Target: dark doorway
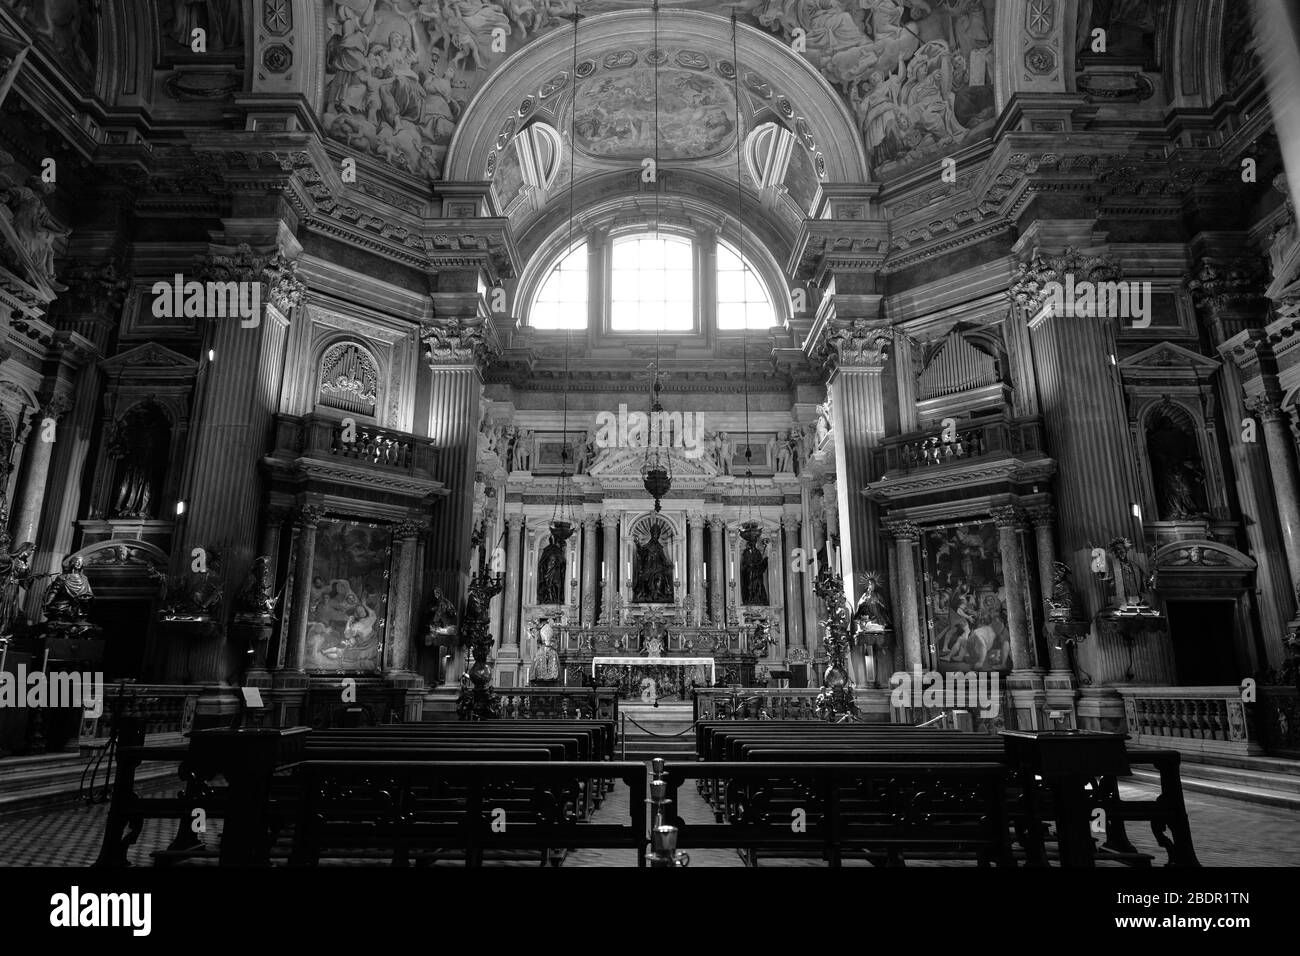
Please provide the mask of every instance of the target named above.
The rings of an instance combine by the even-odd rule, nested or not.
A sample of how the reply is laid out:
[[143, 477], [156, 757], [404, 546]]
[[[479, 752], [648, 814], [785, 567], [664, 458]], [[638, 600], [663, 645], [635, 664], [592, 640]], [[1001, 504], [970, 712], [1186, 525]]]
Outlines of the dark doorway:
[[111, 681], [123, 678], [141, 679], [147, 676], [143, 673], [145, 646], [152, 600], [147, 598], [124, 598], [120, 599], [99, 599], [94, 604], [88, 618], [102, 628], [105, 645], [103, 666], [106, 679]]
[[1235, 605], [1233, 601], [1168, 601], [1166, 605], [1175, 658], [1177, 682], [1184, 686], [1215, 686], [1236, 684], [1241, 677], [1236, 660]]

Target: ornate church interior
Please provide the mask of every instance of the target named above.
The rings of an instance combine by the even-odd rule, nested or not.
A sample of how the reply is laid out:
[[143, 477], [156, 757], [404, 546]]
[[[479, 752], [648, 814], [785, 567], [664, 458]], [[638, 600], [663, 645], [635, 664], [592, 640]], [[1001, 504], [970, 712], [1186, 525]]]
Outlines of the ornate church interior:
[[0, 847], [4, 866], [399, 865], [1172, 867], [1297, 864], [1300, 838], [1300, 9], [1275, 0], [0, 0]]

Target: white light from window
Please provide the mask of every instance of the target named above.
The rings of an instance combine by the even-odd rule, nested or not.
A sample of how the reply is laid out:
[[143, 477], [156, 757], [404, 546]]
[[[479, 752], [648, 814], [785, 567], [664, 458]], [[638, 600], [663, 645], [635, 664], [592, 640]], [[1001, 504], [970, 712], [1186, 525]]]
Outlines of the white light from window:
[[719, 241], [717, 248], [717, 323], [719, 329], [766, 329], [776, 324], [775, 312], [764, 285], [750, 265], [730, 246]]
[[694, 327], [694, 278], [692, 242], [688, 239], [671, 236], [635, 235], [618, 238], [612, 243], [612, 257], [610, 326], [612, 330], [637, 332], [660, 331], [691, 331]]
[[586, 242], [577, 245], [557, 263], [535, 299], [529, 317], [529, 325], [541, 329], [571, 329], [586, 328], [588, 324], [588, 251]]

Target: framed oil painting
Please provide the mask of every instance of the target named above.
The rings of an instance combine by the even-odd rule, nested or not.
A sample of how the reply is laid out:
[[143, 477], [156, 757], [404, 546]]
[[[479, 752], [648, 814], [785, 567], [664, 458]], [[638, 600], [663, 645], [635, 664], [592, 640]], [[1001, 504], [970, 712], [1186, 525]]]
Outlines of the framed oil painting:
[[[559, 475], [564, 464], [562, 457], [565, 445], [566, 434], [560, 431], [548, 432], [538, 431], [535, 435], [535, 445], [531, 472], [535, 475]], [[582, 431], [571, 431], [567, 433], [568, 455], [567, 470], [570, 475], [575, 475], [580, 456], [586, 443], [586, 433]]]
[[387, 527], [334, 519], [319, 522], [313, 556], [304, 668], [310, 672], [377, 673], [382, 665], [381, 653], [384, 642], [389, 571], [392, 558], [391, 533]]
[[1003, 571], [997, 529], [988, 521], [927, 529], [922, 533], [921, 544], [925, 611], [930, 643], [934, 649], [930, 666], [937, 671], [1007, 671], [1011, 665]]

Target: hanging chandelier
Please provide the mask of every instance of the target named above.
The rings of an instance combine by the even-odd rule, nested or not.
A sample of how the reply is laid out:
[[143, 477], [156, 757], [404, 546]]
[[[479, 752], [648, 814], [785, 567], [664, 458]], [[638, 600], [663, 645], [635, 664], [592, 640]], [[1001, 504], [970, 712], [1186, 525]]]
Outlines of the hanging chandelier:
[[[656, 328], [655, 353], [649, 397], [649, 415], [646, 454], [640, 471], [645, 490], [654, 498], [654, 512], [661, 512], [661, 500], [667, 496], [672, 487], [672, 464], [668, 447], [671, 437], [663, 434], [663, 409], [660, 398], [663, 387], [659, 347], [659, 329]], [[655, 129], [655, 153], [654, 158], [655, 180], [655, 228], [657, 234], [660, 215], [659, 156], [660, 152], [659, 67], [662, 58], [658, 45], [659, 5], [656, 1], [653, 7], [654, 27], [654, 48], [653, 52]]]

